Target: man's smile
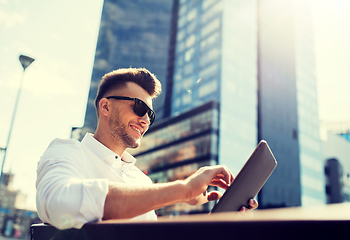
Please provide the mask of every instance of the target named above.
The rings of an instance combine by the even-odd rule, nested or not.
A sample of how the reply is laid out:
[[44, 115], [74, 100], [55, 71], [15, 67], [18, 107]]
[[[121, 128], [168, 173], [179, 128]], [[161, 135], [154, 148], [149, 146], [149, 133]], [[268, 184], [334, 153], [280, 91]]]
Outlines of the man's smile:
[[141, 136], [142, 136], [144, 131], [143, 130], [141, 127], [134, 125], [130, 125], [130, 127], [134, 130]]

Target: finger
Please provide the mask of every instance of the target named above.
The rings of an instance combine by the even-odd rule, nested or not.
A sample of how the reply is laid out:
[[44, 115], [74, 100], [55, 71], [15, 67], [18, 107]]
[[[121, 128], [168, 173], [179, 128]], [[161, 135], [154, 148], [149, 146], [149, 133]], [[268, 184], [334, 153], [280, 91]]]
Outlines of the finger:
[[230, 186], [226, 183], [226, 182], [221, 179], [213, 179], [211, 183], [208, 185], [219, 187], [225, 190]]
[[251, 209], [252, 210], [257, 208], [258, 206], [258, 202], [254, 199], [250, 199], [248, 203], [249, 205], [249, 209]]
[[234, 176], [230, 170], [226, 167], [225, 166], [227, 173], [228, 171], [229, 177], [229, 182], [227, 183], [231, 184], [234, 180], [235, 179]]
[[234, 181], [234, 177], [230, 170], [225, 166], [216, 166], [216, 171], [218, 171], [215, 178], [219, 178], [224, 180], [225, 181], [229, 184], [230, 184]]
[[244, 217], [252, 217], [253, 215], [252, 211], [249, 209], [243, 206], [242, 206], [239, 211], [239, 214]]
[[234, 179], [233, 175], [229, 169], [225, 166], [218, 166], [222, 169], [221, 170], [220, 174], [223, 175], [224, 178], [223, 179], [229, 184], [231, 184], [232, 183]]
[[208, 193], [207, 198], [208, 201], [212, 201], [219, 200], [222, 196], [223, 195], [219, 192], [215, 191]]
[[242, 206], [239, 211], [240, 212], [244, 212], [248, 209], [244, 206]]
[[228, 177], [222, 174], [217, 174], [215, 178], [221, 179], [225, 180], [228, 184], [232, 183], [234, 179], [233, 175], [229, 175]]
[[223, 182], [228, 185], [230, 184], [230, 180], [227, 181], [227, 178], [221, 174], [217, 174], [212, 180], [214, 182], [219, 182], [219, 181]]

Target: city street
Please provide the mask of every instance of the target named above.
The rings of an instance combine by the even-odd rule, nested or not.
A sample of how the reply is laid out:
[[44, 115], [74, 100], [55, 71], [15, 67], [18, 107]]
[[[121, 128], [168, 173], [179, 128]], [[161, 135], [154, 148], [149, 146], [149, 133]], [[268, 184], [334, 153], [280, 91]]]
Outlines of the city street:
[[[18, 240], [18, 238], [10, 238], [4, 237], [0, 237], [0, 240]], [[22, 237], [22, 239], [23, 239], [23, 238]], [[29, 239], [29, 238], [28, 237], [28, 239]]]

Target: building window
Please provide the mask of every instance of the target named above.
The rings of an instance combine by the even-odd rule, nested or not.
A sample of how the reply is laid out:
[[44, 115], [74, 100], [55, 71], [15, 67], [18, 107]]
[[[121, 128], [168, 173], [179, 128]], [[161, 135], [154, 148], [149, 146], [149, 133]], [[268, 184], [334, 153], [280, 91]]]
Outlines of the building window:
[[205, 68], [200, 71], [200, 78], [204, 79], [215, 75], [218, 73], [218, 69], [219, 69], [218, 63], [213, 63], [213, 64]]
[[186, 15], [182, 15], [184, 16], [179, 17], [178, 22], [178, 29], [180, 29], [185, 25], [186, 21]]
[[219, 39], [219, 32], [216, 32], [212, 34], [206, 38], [201, 41], [200, 46], [201, 51], [203, 51], [212, 45], [216, 43], [218, 43]]
[[219, 51], [218, 47], [214, 47], [214, 48], [208, 51], [201, 56], [200, 61], [200, 67], [204, 67], [206, 65], [210, 62], [214, 61], [218, 59], [220, 55], [220, 49]]
[[185, 62], [188, 62], [193, 58], [195, 51], [194, 47], [193, 47], [189, 49], [185, 52]]
[[217, 79], [215, 79], [208, 82], [199, 87], [198, 93], [198, 97], [201, 98], [202, 98], [209, 95], [210, 94], [217, 91], [218, 87]]
[[209, 155], [210, 154], [217, 154], [213, 148], [211, 143], [212, 139], [212, 135], [208, 135], [180, 143], [176, 145], [162, 149], [143, 155], [137, 157], [137, 166], [143, 171], [147, 171], [150, 169], [154, 169], [159, 168], [165, 166], [170, 166], [174, 164]]
[[[205, 12], [202, 14], [202, 18], [201, 20], [203, 25], [205, 23], [211, 18], [215, 15], [222, 11], [223, 6], [222, 5], [222, 1], [217, 2], [215, 5], [211, 5], [217, 0], [205, 0], [202, 5], [202, 10]], [[208, 9], [208, 10], [206, 9], [210, 6], [212, 7]]]
[[195, 8], [190, 11], [189, 12], [187, 15], [188, 22], [192, 21], [193, 20], [197, 17], [197, 9]]
[[182, 98], [183, 105], [186, 105], [191, 103], [192, 99], [192, 94], [186, 93], [185, 93]]
[[[218, 130], [218, 114], [217, 110], [208, 110], [192, 117], [190, 119], [186, 119], [156, 131], [146, 134], [142, 143], [138, 148], [134, 149], [128, 149], [127, 151], [133, 155], [153, 149], [158, 147], [178, 140], [182, 138], [187, 137], [200, 132], [211, 129]], [[182, 102], [179, 100], [179, 104]]]
[[195, 42], [195, 36], [196, 35], [192, 34], [187, 38], [186, 43], [186, 47], [189, 48], [193, 46]]
[[217, 18], [215, 19], [209, 23], [203, 26], [201, 30], [201, 37], [203, 38], [205, 37], [210, 33], [216, 30], [220, 27], [220, 22], [219, 18]]

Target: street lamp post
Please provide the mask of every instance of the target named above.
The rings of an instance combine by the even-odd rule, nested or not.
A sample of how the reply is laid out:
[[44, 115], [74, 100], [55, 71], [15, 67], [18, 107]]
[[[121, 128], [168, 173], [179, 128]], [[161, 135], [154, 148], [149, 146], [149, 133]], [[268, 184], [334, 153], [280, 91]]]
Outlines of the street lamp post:
[[1, 188], [3, 173], [3, 169], [6, 158], [6, 155], [10, 140], [13, 126], [17, 110], [17, 108], [21, 92], [22, 88], [23, 78], [24, 80], [24, 74], [26, 69], [35, 59], [24, 55], [20, 55], [19, 58], [19, 60], [23, 68], [20, 84], [17, 94], [15, 105], [13, 113], [9, 131], [7, 142], [5, 147], [4, 148], [0, 148], [0, 150], [4, 151], [4, 154], [1, 168], [0, 183], [0, 190], [1, 192]]

